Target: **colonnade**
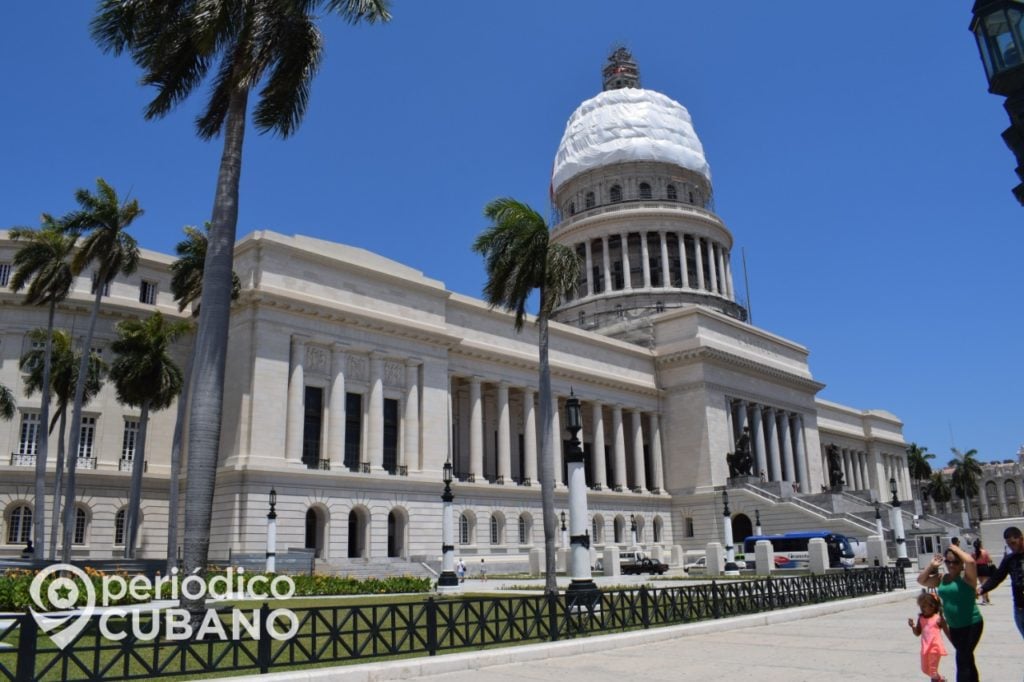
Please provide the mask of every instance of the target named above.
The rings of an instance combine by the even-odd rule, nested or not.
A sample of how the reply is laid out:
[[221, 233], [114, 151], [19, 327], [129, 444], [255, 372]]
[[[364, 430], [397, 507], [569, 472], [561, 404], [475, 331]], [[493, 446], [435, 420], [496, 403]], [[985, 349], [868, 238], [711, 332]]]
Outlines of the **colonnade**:
[[731, 428], [735, 442], [745, 429], [749, 429], [751, 454], [753, 461], [753, 475], [762, 477], [767, 481], [783, 481], [798, 484], [800, 492], [810, 492], [803, 418], [801, 414], [741, 399], [728, 399]]
[[[844, 475], [844, 488], [848, 490], [874, 490], [881, 500], [887, 501], [891, 500], [890, 479], [895, 479], [897, 483], [897, 494], [900, 500], [914, 499], [914, 492], [911, 486], [905, 455], [881, 452], [876, 445], [870, 444], [865, 449], [835, 444], [840, 458], [838, 463]], [[827, 450], [832, 443], [827, 442], [827, 437], [823, 435], [821, 454], [822, 469], [825, 473], [825, 483], [828, 483], [829, 464]]]
[[681, 232], [660, 230], [654, 231], [616, 233], [585, 241], [575, 247], [584, 261], [577, 297], [594, 296], [620, 291], [659, 289], [691, 289], [715, 294], [735, 301], [729, 252], [725, 246], [705, 236]]
[[[514, 484], [531, 485], [537, 481], [540, 418], [537, 392], [531, 387], [511, 385], [506, 381], [486, 382], [481, 376], [453, 377], [449, 393], [453, 418], [453, 456], [456, 472], [463, 481], [474, 482], [488, 481], [500, 485]], [[587, 457], [587, 483], [592, 489], [658, 493], [664, 490], [664, 474], [660, 414], [615, 404], [607, 405], [597, 401], [582, 401], [583, 429], [580, 434]], [[559, 403], [565, 396], [555, 395], [552, 400], [555, 485], [565, 485], [563, 446], [566, 437], [561, 425], [563, 411]], [[494, 440], [485, 437], [485, 429], [489, 426]], [[491, 403], [491, 412], [485, 416], [485, 402]], [[519, 408], [514, 419], [512, 405], [513, 400]], [[519, 438], [520, 448], [513, 448], [513, 438]], [[485, 401], [485, 392], [491, 400]]]

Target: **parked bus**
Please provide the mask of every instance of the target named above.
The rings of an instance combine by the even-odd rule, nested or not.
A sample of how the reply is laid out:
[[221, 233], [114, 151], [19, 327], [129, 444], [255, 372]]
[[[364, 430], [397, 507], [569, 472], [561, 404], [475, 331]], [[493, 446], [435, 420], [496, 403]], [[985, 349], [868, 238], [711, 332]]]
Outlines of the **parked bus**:
[[852, 567], [854, 562], [854, 551], [847, 537], [839, 534], [821, 530], [771, 535], [749, 536], [743, 541], [744, 552], [747, 557], [755, 556], [755, 543], [763, 539], [772, 543], [775, 568], [808, 568], [808, 544], [811, 539], [818, 538], [825, 540], [830, 567]]

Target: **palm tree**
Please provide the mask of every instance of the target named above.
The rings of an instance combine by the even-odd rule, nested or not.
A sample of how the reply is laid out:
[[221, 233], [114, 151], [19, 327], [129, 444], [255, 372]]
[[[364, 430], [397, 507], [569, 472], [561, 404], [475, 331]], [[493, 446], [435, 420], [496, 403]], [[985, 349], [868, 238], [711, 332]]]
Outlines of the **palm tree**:
[[[197, 317], [200, 307], [199, 302], [202, 294], [202, 278], [208, 243], [210, 224], [206, 222], [202, 231], [190, 225], [183, 228], [186, 238], [176, 245], [177, 260], [171, 265], [171, 290], [178, 305], [179, 313], [194, 304], [192, 316]], [[176, 565], [177, 537], [177, 525], [179, 502], [179, 484], [181, 464], [181, 443], [194, 362], [194, 346], [189, 350], [181, 393], [178, 398], [177, 413], [171, 451], [171, 476], [168, 501], [167, 573]], [[236, 300], [240, 294], [241, 284], [237, 274], [232, 271], [232, 300]]]
[[931, 478], [932, 470], [928, 460], [936, 458], [934, 454], [929, 452], [927, 446], [919, 446], [913, 441], [906, 449], [908, 460], [909, 473], [912, 479], [916, 480], [919, 493], [923, 496], [924, 490], [922, 486], [922, 482]]
[[[48, 305], [48, 318], [42, 360], [40, 424], [48, 424], [51, 398], [51, 334], [53, 330], [56, 306], [68, 296], [74, 280], [70, 262], [77, 239], [74, 235], [66, 235], [56, 225], [52, 216], [43, 213], [41, 229], [15, 228], [8, 233], [13, 240], [24, 242], [13, 258], [15, 269], [10, 281], [10, 288], [16, 293], [27, 287], [23, 305]], [[34, 545], [40, 553], [44, 547], [45, 523], [46, 468], [48, 457], [48, 437], [43, 436], [38, 442], [35, 463], [34, 518]]]
[[[144, 112], [147, 119], [162, 117], [190, 95], [213, 71], [211, 95], [196, 122], [198, 135], [205, 140], [224, 134], [203, 281], [203, 302], [196, 341], [195, 385], [190, 409], [184, 551], [185, 571], [206, 570], [221, 420], [229, 321], [233, 249], [237, 225], [242, 149], [250, 91], [262, 84], [252, 118], [258, 132], [273, 132], [285, 138], [296, 131], [305, 113], [311, 84], [321, 58], [322, 40], [313, 11], [322, 8], [351, 23], [389, 21], [388, 0], [288, 0], [276, 2], [214, 3], [191, 0], [164, 2], [157, 0], [102, 0], [91, 27], [93, 37], [104, 50], [118, 55], [125, 51], [144, 72], [141, 83], [157, 87], [157, 93]], [[191, 604], [194, 613], [199, 613], [198, 604]]]
[[[57, 223], [67, 233], [84, 237], [72, 261], [72, 271], [77, 275], [93, 264], [97, 267], [94, 277], [94, 299], [83, 348], [91, 349], [104, 289], [119, 273], [132, 274], [138, 266], [139, 250], [136, 241], [126, 230], [143, 212], [136, 200], [121, 202], [114, 188], [99, 177], [95, 194], [86, 189], [77, 190], [75, 196], [80, 208], [65, 215]], [[77, 377], [72, 414], [64, 514], [62, 561], [67, 562], [70, 557], [74, 519], [75, 476], [81, 428], [81, 416], [89, 353], [83, 353]]]
[[[61, 495], [63, 488], [67, 415], [67, 407], [73, 400], [81, 357], [81, 350], [75, 351], [71, 335], [67, 330], [56, 329], [51, 332], [41, 329], [30, 331], [30, 338], [39, 343], [45, 338], [52, 338], [52, 348], [50, 390], [56, 401], [56, 409], [47, 429], [48, 436], [59, 423], [53, 499], [53, 507], [48, 556], [52, 560], [56, 559], [58, 529], [60, 525]], [[30, 396], [43, 389], [43, 372], [42, 351], [34, 348], [21, 358], [19, 366], [25, 373], [25, 394]], [[98, 354], [90, 353], [88, 374], [83, 395], [83, 405], [87, 405], [101, 390], [107, 367]]]
[[539, 355], [539, 401], [542, 511], [545, 543], [545, 593], [557, 595], [555, 546], [554, 469], [554, 446], [551, 385], [549, 359], [548, 320], [553, 311], [576, 286], [580, 265], [577, 255], [565, 246], [551, 243], [549, 239], [550, 230], [543, 217], [527, 205], [510, 198], [502, 198], [490, 202], [483, 213], [493, 224], [475, 239], [472, 249], [484, 257], [488, 280], [484, 287], [484, 298], [491, 307], [500, 307], [515, 313], [514, 327], [518, 333], [523, 328], [528, 300], [535, 289], [539, 294], [539, 306], [537, 316]]
[[139, 426], [136, 449], [132, 459], [132, 477], [127, 518], [127, 537], [125, 543], [125, 558], [135, 558], [135, 553], [148, 421], [150, 410], [157, 411], [169, 407], [181, 391], [183, 380], [181, 370], [169, 355], [169, 347], [182, 335], [189, 331], [190, 323], [183, 321], [167, 321], [159, 311], [144, 320], [126, 320], [117, 325], [118, 339], [111, 345], [116, 357], [111, 366], [111, 374], [120, 403], [140, 408]]
[[15, 413], [16, 404], [12, 392], [5, 386], [0, 383], [0, 418], [6, 421], [12, 419]]
[[978, 481], [982, 475], [981, 466], [977, 459], [977, 450], [973, 449], [963, 452], [954, 447], [950, 449], [955, 456], [948, 464], [955, 468], [951, 476], [953, 489], [958, 497], [964, 502], [964, 508], [968, 527], [970, 524], [970, 498], [978, 494]]
[[933, 503], [944, 504], [949, 502], [953, 494], [948, 482], [941, 472], [934, 472], [926, 485], [926, 495], [932, 499]]

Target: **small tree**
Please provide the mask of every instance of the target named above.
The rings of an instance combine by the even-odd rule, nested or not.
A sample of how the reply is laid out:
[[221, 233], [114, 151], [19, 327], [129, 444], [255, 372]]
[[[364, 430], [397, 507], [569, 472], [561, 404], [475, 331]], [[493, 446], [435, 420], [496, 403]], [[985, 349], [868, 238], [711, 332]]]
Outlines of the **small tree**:
[[0, 418], [6, 421], [12, 419], [15, 413], [16, 403], [12, 392], [5, 386], [0, 383]]
[[132, 459], [132, 476], [127, 517], [127, 537], [125, 543], [125, 558], [135, 558], [147, 429], [150, 411], [168, 408], [181, 391], [183, 373], [170, 356], [169, 349], [175, 340], [189, 330], [190, 326], [186, 321], [168, 322], [159, 311], [144, 320], [128, 320], [117, 324], [118, 337], [111, 346], [116, 355], [111, 367], [111, 375], [120, 402], [140, 409], [139, 427], [135, 452]]
[[928, 452], [927, 446], [919, 446], [913, 441], [906, 449], [908, 460], [909, 475], [917, 482], [918, 491], [923, 497], [924, 491], [921, 481], [926, 481], [930, 479], [932, 472], [931, 466], [928, 461], [935, 458], [935, 454]]

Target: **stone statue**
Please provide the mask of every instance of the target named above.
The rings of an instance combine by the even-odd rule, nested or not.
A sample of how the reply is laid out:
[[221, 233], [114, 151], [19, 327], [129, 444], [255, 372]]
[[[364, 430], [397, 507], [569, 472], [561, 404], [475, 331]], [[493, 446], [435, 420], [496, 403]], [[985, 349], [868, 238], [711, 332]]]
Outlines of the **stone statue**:
[[750, 436], [749, 427], [745, 427], [735, 444], [735, 451], [727, 454], [727, 461], [731, 478], [751, 475], [752, 461], [750, 450]]
[[841, 490], [844, 480], [840, 450], [834, 443], [827, 446], [826, 451], [829, 469], [829, 482], [833, 490]]

